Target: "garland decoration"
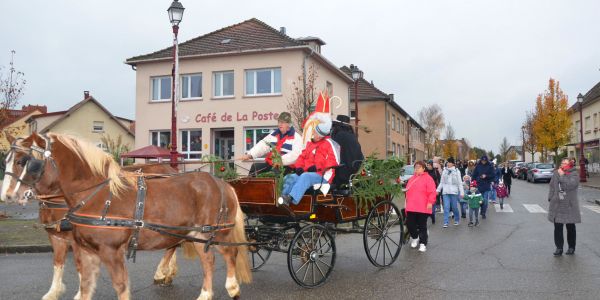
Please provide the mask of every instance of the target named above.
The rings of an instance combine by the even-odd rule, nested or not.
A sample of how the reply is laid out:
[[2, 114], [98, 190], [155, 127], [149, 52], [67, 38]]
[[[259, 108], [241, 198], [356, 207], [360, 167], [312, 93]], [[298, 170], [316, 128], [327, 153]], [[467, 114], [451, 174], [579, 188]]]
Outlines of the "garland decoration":
[[360, 208], [367, 209], [374, 206], [376, 199], [388, 196], [393, 198], [402, 194], [402, 187], [397, 180], [401, 174], [404, 161], [399, 158], [394, 156], [382, 160], [377, 158], [375, 154], [371, 154], [366, 158], [357, 174], [352, 177], [352, 195], [357, 204]]
[[273, 165], [271, 171], [257, 174], [257, 177], [264, 178], [275, 178], [275, 185], [276, 199], [280, 198], [283, 187], [284, 179], [285, 176], [283, 170], [284, 169], [282, 161], [281, 155], [275, 147], [271, 146], [271, 158]]
[[212, 165], [212, 171], [213, 175], [226, 181], [232, 181], [238, 179], [239, 175], [236, 168], [235, 164], [225, 161], [223, 161], [221, 157], [216, 156], [212, 155], [204, 155], [201, 159], [202, 162], [211, 163]]

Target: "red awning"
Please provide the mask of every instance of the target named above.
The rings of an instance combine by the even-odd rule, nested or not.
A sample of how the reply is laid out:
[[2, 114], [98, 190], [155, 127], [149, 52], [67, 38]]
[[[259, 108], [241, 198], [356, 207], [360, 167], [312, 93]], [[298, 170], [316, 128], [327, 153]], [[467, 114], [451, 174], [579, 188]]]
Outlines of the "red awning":
[[[145, 147], [128, 152], [121, 155], [122, 158], [147, 158], [145, 159], [154, 158], [166, 158], [170, 157], [170, 150], [152, 145], [150, 145]], [[184, 154], [179, 154], [180, 158]]]

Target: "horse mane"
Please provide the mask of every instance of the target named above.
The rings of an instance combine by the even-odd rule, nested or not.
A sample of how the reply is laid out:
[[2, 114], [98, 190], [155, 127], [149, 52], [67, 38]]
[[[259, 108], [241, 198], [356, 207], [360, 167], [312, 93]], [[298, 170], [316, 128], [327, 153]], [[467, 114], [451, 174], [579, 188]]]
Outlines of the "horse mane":
[[129, 176], [125, 177], [119, 176], [123, 171], [110, 155], [91, 143], [82, 141], [72, 136], [54, 133], [48, 134], [48, 136], [61, 143], [73, 152], [80, 158], [82, 162], [88, 166], [92, 174], [103, 177], [110, 180], [109, 185], [110, 190], [113, 195], [119, 195], [119, 193], [125, 190], [127, 186], [134, 185], [134, 178]]

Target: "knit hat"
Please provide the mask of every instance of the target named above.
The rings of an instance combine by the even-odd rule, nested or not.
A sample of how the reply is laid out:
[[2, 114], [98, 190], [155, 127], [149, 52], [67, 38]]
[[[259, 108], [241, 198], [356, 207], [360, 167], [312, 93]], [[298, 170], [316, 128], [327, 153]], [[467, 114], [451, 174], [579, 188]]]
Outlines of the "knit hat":
[[449, 163], [455, 164], [455, 161], [453, 157], [449, 157], [447, 160], [448, 164]]
[[481, 160], [483, 160], [488, 161], [488, 157], [485, 155], [484, 154], [481, 158]]
[[286, 123], [291, 124], [292, 120], [290, 113], [286, 112], [281, 112], [283, 113], [280, 113], [277, 119], [280, 122], [282, 122]]
[[316, 126], [315, 131], [319, 136], [324, 137], [330, 134], [332, 124], [330, 120], [329, 122], [326, 122], [320, 123]]

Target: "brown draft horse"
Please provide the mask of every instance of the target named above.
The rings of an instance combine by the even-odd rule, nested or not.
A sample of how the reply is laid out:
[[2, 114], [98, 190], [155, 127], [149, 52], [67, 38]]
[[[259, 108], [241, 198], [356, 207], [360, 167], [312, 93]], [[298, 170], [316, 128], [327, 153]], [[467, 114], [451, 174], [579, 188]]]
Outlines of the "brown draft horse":
[[[73, 241], [73, 235], [71, 231], [59, 231], [56, 226], [59, 226], [67, 211], [65, 200], [58, 185], [47, 185], [52, 190], [39, 190], [36, 192], [46, 195], [54, 195], [49, 199], [40, 201], [39, 218], [41, 224], [52, 224], [45, 228], [49, 238], [53, 252], [53, 276], [51, 285], [48, 291], [42, 298], [42, 300], [50, 300], [59, 299], [64, 292], [66, 288], [62, 280], [64, 271], [64, 266], [69, 246], [73, 249], [73, 254], [76, 268], [79, 274], [81, 273], [80, 268], [79, 249]], [[172, 247], [167, 249], [157, 268], [154, 277], [154, 283], [162, 285], [170, 285], [177, 272], [176, 255], [176, 247]], [[139, 171], [144, 173], [159, 174], [174, 174], [178, 171], [167, 164], [144, 164], [122, 167], [127, 171]], [[29, 198], [23, 196], [18, 202], [21, 204], [26, 204]], [[7, 175], [3, 182], [9, 183], [13, 178]], [[8, 141], [12, 144], [15, 140], [12, 136], [7, 135]], [[186, 253], [190, 253], [189, 245], [185, 244]], [[74, 299], [80, 299], [80, 289]]]
[[[93, 145], [81, 142], [72, 137], [50, 133], [47, 138], [34, 134], [24, 139], [15, 141], [7, 160], [7, 165], [15, 174], [19, 174], [19, 181], [14, 180], [2, 187], [1, 199], [18, 199], [24, 188], [16, 186], [21, 182], [34, 182], [37, 189], [47, 188], [53, 184], [58, 184], [70, 209], [76, 206], [83, 200], [90, 197], [76, 213], [81, 216], [99, 217], [105, 207], [105, 201], [112, 195], [111, 203], [106, 218], [133, 220], [137, 193], [135, 174], [124, 171], [105, 153]], [[250, 283], [251, 277], [244, 231], [243, 214], [239, 206], [235, 192], [231, 186], [207, 173], [197, 172], [176, 176], [146, 180], [146, 204], [143, 218], [144, 222], [172, 226], [195, 227], [233, 223], [234, 227], [215, 231], [214, 240], [219, 242], [240, 243], [235, 245], [212, 245], [206, 253], [202, 243], [194, 243], [194, 247], [200, 257], [204, 273], [204, 281], [199, 299], [211, 299], [213, 295], [212, 280], [214, 269], [214, 254], [211, 250], [215, 248], [221, 253], [226, 263], [227, 271], [226, 290], [231, 297], [237, 298], [241, 295], [238, 280]], [[91, 299], [94, 291], [100, 262], [104, 263], [111, 277], [118, 299], [130, 299], [129, 281], [124, 257], [134, 230], [130, 228], [88, 226], [76, 223], [73, 230], [73, 236], [80, 249], [81, 279], [81, 299]], [[184, 239], [141, 228], [138, 244], [138, 250], [153, 250], [173, 247]], [[181, 229], [174, 233], [200, 239], [209, 239], [211, 234]], [[36, 171], [34, 166], [40, 167], [42, 171]], [[108, 182], [102, 187], [101, 182]]]

